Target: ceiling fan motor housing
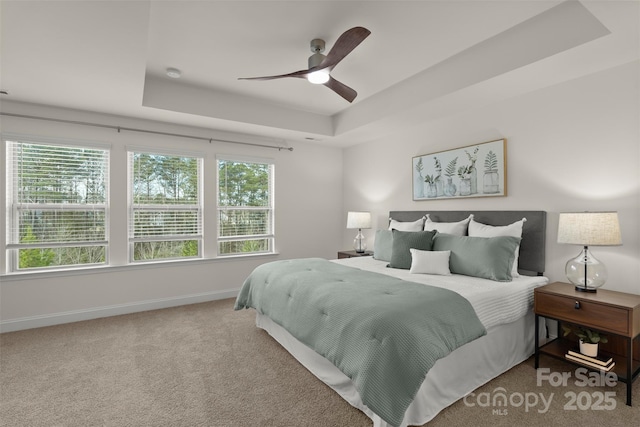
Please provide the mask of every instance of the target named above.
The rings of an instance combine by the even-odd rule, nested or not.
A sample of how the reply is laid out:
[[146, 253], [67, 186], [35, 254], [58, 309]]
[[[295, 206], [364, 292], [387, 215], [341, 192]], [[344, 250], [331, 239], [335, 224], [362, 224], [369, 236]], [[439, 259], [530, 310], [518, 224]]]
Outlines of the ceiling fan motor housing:
[[308, 68], [310, 69], [319, 65], [325, 59], [325, 55], [324, 55], [320, 53], [315, 53], [309, 57], [308, 62]]
[[310, 69], [319, 65], [326, 58], [322, 53], [325, 49], [325, 44], [324, 40], [320, 39], [313, 39], [310, 43], [310, 50], [315, 53], [309, 57], [308, 62], [308, 68]]

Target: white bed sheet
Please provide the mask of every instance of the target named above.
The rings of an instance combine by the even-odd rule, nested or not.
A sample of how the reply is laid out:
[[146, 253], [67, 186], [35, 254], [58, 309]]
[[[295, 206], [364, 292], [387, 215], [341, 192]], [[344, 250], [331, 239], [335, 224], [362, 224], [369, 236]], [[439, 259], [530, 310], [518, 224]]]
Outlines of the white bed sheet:
[[[549, 282], [545, 276], [532, 277], [522, 276], [509, 283], [503, 283], [457, 275], [448, 276], [416, 275], [403, 270], [385, 268], [387, 263], [368, 257], [334, 260], [341, 264], [398, 277], [407, 280], [448, 288], [460, 294], [469, 300], [487, 330], [486, 335], [457, 349], [446, 357], [437, 361], [428, 373], [413, 402], [407, 410], [401, 427], [426, 424], [445, 408], [487, 382], [525, 360], [534, 352], [534, 338], [533, 289]], [[314, 375], [343, 397], [348, 403], [364, 412], [373, 422], [373, 427], [391, 427], [364, 404], [351, 380], [330, 362], [296, 339], [283, 328], [267, 317], [257, 313], [256, 325], [265, 330]]]
[[448, 276], [421, 274], [413, 274], [406, 270], [385, 267], [388, 263], [368, 256], [332, 260], [343, 265], [384, 274], [405, 280], [449, 289], [463, 296], [470, 302], [483, 325], [488, 329], [498, 325], [511, 322], [525, 315], [533, 305], [533, 292], [534, 288], [547, 284], [549, 280], [543, 276], [520, 276], [509, 282], [498, 282], [480, 278], [460, 275], [452, 275]]

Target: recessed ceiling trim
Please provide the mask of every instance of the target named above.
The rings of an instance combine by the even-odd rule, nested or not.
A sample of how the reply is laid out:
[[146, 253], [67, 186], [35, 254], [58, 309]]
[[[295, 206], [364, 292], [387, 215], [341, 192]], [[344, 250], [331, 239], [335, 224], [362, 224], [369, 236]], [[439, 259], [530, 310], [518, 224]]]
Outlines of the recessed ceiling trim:
[[293, 109], [267, 103], [250, 97], [228, 93], [211, 89], [147, 75], [144, 84], [143, 106], [237, 122], [247, 123], [264, 126], [327, 136], [333, 136], [333, 125], [330, 117], [323, 115]]
[[336, 136], [355, 129], [381, 120], [388, 116], [390, 111], [397, 114], [443, 96], [539, 61], [609, 34], [609, 30], [588, 10], [578, 1], [566, 1], [467, 49], [375, 95], [368, 98], [333, 116]]

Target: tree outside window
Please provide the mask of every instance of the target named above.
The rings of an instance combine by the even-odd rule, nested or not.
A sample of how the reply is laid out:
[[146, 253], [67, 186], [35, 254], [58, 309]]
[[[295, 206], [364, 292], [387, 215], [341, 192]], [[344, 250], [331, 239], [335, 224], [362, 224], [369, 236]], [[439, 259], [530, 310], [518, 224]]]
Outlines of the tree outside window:
[[131, 257], [133, 261], [144, 261], [202, 257], [202, 229], [201, 180], [202, 158], [198, 157], [139, 152], [129, 152], [130, 167], [131, 205], [129, 235]]
[[107, 263], [107, 223], [109, 151], [105, 149], [17, 140], [7, 140], [8, 173], [7, 177], [10, 220], [7, 248], [10, 256], [10, 266], [12, 270], [50, 269], [70, 266]]
[[218, 158], [218, 255], [235, 255], [255, 253], [268, 253], [274, 251], [273, 210], [273, 180], [274, 166], [272, 162], [266, 161], [248, 161], [231, 158]]

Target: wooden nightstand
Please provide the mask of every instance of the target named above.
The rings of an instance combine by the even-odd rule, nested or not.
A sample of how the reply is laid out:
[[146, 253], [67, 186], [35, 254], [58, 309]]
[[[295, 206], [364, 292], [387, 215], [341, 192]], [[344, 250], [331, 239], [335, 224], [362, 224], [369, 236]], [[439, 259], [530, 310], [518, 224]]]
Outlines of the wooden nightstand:
[[601, 353], [612, 355], [616, 364], [613, 369], [619, 380], [626, 383], [627, 395], [626, 403], [631, 407], [632, 397], [632, 383], [640, 375], [640, 363], [638, 349], [634, 360], [634, 346], [638, 347], [636, 338], [640, 337], [640, 295], [604, 290], [599, 290], [595, 293], [577, 292], [572, 284], [556, 282], [535, 289], [534, 298], [535, 321], [535, 368], [539, 368], [539, 357], [541, 353], [564, 360], [566, 352], [575, 346], [575, 342], [559, 338], [539, 347], [539, 316], [559, 321], [558, 335], [561, 336], [560, 321], [591, 328], [606, 333], [609, 338], [609, 345], [601, 345]]
[[374, 252], [368, 251], [363, 252], [365, 253], [358, 253], [354, 250], [350, 250], [352, 251], [339, 251], [338, 254], [338, 259], [367, 256], [372, 256]]

